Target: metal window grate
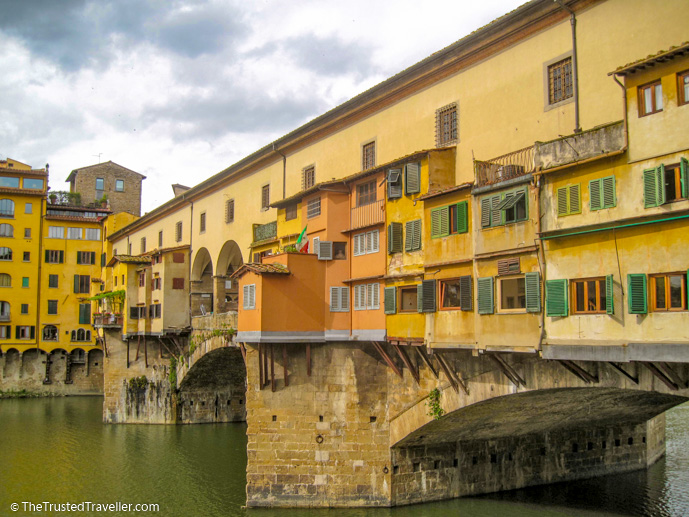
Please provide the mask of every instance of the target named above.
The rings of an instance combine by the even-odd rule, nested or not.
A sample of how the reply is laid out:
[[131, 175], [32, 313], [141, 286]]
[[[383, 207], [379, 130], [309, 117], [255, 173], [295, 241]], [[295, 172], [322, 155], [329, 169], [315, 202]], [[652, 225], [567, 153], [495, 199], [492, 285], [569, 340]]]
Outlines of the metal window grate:
[[573, 96], [573, 81], [571, 56], [549, 66], [548, 69], [549, 104], [555, 104]]
[[457, 131], [458, 127], [457, 120], [457, 103], [453, 103], [436, 110], [436, 141], [438, 147], [445, 146], [457, 142]]
[[362, 149], [362, 169], [365, 170], [369, 169], [375, 166], [375, 142], [371, 142], [364, 145]]

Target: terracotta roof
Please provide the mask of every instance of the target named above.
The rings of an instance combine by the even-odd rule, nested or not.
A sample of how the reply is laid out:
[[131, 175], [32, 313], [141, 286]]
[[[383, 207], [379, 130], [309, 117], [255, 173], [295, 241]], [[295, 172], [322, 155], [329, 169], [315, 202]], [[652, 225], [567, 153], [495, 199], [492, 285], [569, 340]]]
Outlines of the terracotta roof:
[[45, 196], [46, 192], [45, 190], [41, 190], [27, 189], [7, 187], [0, 187], [0, 192], [4, 193], [20, 195], [31, 196], [38, 196], [42, 197]]
[[17, 174], [21, 175], [42, 176], [49, 176], [45, 169], [22, 169], [11, 167], [0, 167], [0, 172], [5, 173]]
[[165, 253], [182, 250], [187, 249], [191, 248], [190, 247], [189, 245], [181, 245], [179, 246], [163, 248], [156, 248], [148, 252], [147, 251], [147, 255], [153, 255]]
[[625, 76], [655, 65], [672, 59], [679, 56], [683, 56], [689, 52], [689, 42], [685, 42], [678, 46], [674, 46], [667, 50], [662, 50], [646, 57], [619, 67], [615, 70], [607, 74], [609, 75], [620, 75]]
[[430, 192], [416, 199], [420, 200], [424, 200], [429, 199], [458, 191], [469, 188], [473, 187], [474, 183], [472, 182], [467, 182], [455, 186], [443, 189]]
[[62, 221], [83, 222], [88, 222], [96, 224], [99, 224], [100, 222], [106, 214], [95, 218], [89, 217], [65, 216], [59, 215], [47, 214], [45, 217], [46, 220], [58, 220]]
[[113, 266], [117, 262], [127, 263], [134, 264], [150, 264], [151, 260], [150, 256], [146, 255], [141, 256], [123, 255], [114, 255], [110, 260], [107, 265], [109, 267]]
[[260, 275], [265, 274], [290, 274], [289, 270], [285, 265], [280, 264], [245, 263], [231, 275], [230, 278], [238, 278], [247, 272], [252, 272]]
[[65, 182], [70, 182], [75, 174], [79, 172], [90, 168], [99, 167], [105, 165], [110, 165], [115, 166], [126, 171], [139, 175], [143, 180], [147, 177], [137, 172], [122, 166], [112, 161], [108, 161], [93, 165], [79, 168], [71, 171], [71, 172]]

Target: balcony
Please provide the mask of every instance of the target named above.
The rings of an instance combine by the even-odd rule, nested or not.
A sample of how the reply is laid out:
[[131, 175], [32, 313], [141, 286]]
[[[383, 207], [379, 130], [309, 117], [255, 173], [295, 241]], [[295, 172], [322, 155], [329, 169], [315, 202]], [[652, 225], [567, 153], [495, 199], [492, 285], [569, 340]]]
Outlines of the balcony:
[[476, 186], [478, 187], [495, 184], [528, 174], [534, 171], [534, 145], [526, 148], [485, 161], [474, 160], [475, 178]]
[[260, 225], [253, 225], [253, 239], [254, 243], [271, 240], [277, 238], [277, 221], [272, 221], [272, 222]]
[[93, 326], [96, 328], [118, 328], [122, 327], [123, 323], [123, 316], [120, 314], [95, 314]]
[[385, 217], [384, 200], [378, 200], [371, 203], [353, 208], [351, 209], [350, 228], [352, 230], [377, 224], [384, 223]]

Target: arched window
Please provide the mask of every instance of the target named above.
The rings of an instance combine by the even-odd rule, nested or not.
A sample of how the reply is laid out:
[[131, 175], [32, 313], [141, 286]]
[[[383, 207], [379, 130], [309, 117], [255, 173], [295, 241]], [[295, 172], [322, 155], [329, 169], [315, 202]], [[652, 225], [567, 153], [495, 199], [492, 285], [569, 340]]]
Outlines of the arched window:
[[71, 332], [71, 341], [76, 341], [77, 339], [77, 331], [73, 330]]
[[90, 342], [91, 340], [91, 332], [90, 330], [86, 330], [85, 340]]
[[10, 248], [6, 247], [0, 247], [0, 260], [11, 261], [12, 259], [12, 251]]
[[8, 274], [4, 273], [0, 273], [0, 287], [11, 287], [11, 276]]
[[58, 330], [56, 326], [52, 325], [46, 325], [43, 329], [43, 341], [58, 341]]
[[84, 341], [85, 339], [85, 330], [80, 328], [80, 329], [77, 330], [77, 341]]
[[0, 216], [10, 217], [14, 217], [14, 202], [9, 199], [0, 199]]
[[0, 301], [0, 321], [9, 321], [10, 319], [10, 306], [9, 302], [4, 301]]
[[9, 224], [3, 223], [4, 224], [0, 224], [0, 237], [13, 237], [13, 226]]

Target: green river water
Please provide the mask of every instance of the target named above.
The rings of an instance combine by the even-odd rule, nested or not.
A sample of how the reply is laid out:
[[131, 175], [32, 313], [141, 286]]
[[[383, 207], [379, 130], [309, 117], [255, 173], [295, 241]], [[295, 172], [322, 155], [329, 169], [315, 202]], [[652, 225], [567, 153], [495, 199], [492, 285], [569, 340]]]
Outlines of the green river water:
[[[295, 517], [308, 516], [366, 517], [477, 516], [601, 516], [622, 515], [689, 516], [689, 404], [680, 406], [667, 413], [667, 456], [647, 471], [514, 491], [506, 493], [391, 509], [245, 510], [246, 428], [245, 424], [226, 424], [181, 426], [105, 425], [101, 422], [102, 398], [70, 398], [0, 400], [0, 515], [116, 515], [215, 516]], [[152, 513], [30, 512], [24, 503], [44, 503], [155, 503], [161, 510]], [[19, 503], [19, 510], [13, 513], [11, 503]]]

